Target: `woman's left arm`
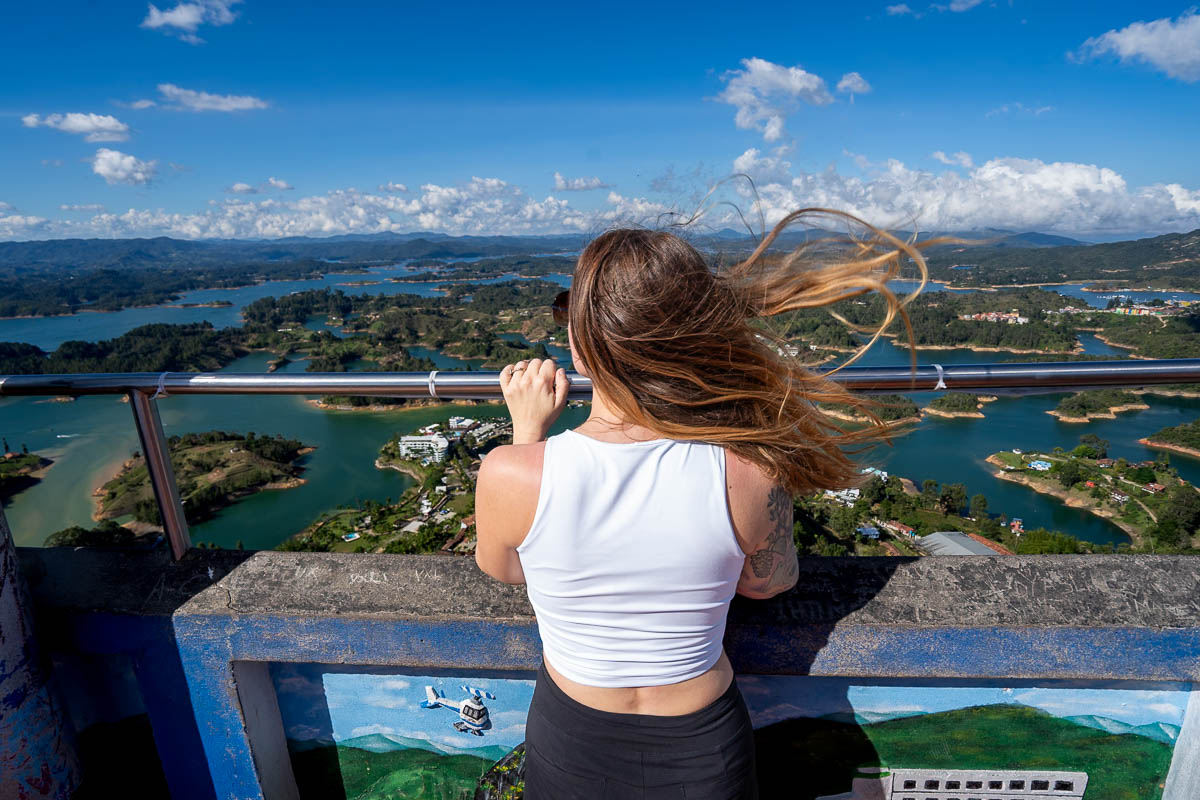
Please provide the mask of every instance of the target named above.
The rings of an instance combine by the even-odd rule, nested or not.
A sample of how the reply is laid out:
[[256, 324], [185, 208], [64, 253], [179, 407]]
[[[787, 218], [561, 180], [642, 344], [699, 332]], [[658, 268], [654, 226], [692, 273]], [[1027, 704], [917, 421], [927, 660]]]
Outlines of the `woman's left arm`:
[[490, 452], [481, 465], [476, 488], [476, 562], [482, 570], [496, 579], [509, 583], [524, 583], [524, 576], [517, 549], [532, 525], [541, 483], [545, 436], [565, 405], [569, 385], [563, 370], [557, 369], [554, 360], [533, 359], [505, 367], [499, 379], [514, 427], [513, 445], [498, 447]]

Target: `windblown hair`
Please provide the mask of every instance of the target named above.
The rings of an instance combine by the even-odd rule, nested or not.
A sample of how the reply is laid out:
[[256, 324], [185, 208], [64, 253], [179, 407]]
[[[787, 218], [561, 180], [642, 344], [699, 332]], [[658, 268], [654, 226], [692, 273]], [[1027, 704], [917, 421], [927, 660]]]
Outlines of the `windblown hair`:
[[[872, 401], [803, 366], [790, 352], [785, 339], [757, 320], [800, 309], [822, 307], [875, 290], [886, 300], [886, 312], [870, 342], [849, 361], [854, 360], [900, 316], [912, 336], [903, 300], [889, 289], [886, 282], [899, 274], [903, 259], [912, 259], [924, 285], [927, 272], [920, 250], [936, 240], [916, 245], [841, 212], [815, 208], [797, 211], [782, 219], [747, 259], [724, 269], [712, 269], [696, 249], [672, 233], [632, 229], [612, 230], [597, 237], [581, 254], [573, 277], [569, 313], [575, 348], [590, 376], [624, 420], [646, 427], [662, 437], [715, 443], [754, 463], [794, 494], [855, 485], [860, 471], [846, 451], [888, 438], [893, 429], [879, 419]], [[768, 249], [789, 224], [814, 220], [848, 223], [866, 235], [836, 239], [818, 239], [785, 255], [768, 254]], [[818, 408], [818, 403], [843, 404], [870, 421], [866, 426], [841, 426]]]

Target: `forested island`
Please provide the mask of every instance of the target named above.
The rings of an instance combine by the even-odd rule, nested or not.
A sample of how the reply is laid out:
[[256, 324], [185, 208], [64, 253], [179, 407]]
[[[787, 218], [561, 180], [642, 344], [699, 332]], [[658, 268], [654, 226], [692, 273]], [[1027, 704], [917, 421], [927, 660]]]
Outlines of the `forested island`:
[[937, 396], [922, 412], [944, 417], [982, 418], [986, 417], [981, 411], [985, 403], [995, 401], [997, 397], [954, 392], [950, 392]]
[[[904, 395], [896, 394], [882, 394], [872, 398], [872, 410], [883, 423], [902, 424], [920, 421], [920, 410], [912, 399]], [[838, 403], [822, 403], [819, 408], [829, 416], [846, 421], [866, 423], [871, 419], [850, 405]]]
[[1046, 412], [1064, 422], [1072, 422], [1085, 423], [1093, 419], [1113, 419], [1117, 413], [1134, 410], [1144, 410], [1149, 408], [1135, 393], [1117, 389], [1101, 389], [1078, 392], [1060, 401], [1054, 409]]
[[[249, 494], [267, 489], [284, 489], [302, 485], [300, 458], [313, 450], [299, 441], [276, 436], [209, 431], [168, 437], [168, 446], [178, 488], [187, 521], [192, 524], [210, 518], [222, 508]], [[154, 498], [145, 461], [140, 453], [125, 462], [115, 476], [95, 493], [97, 506], [93, 519], [100, 521], [130, 516], [137, 522], [155, 526], [162, 525], [159, 510]]]
[[1140, 439], [1139, 443], [1151, 447], [1175, 451], [1194, 457], [1200, 458], [1200, 419], [1192, 422], [1176, 426], [1165, 428], [1147, 437]]
[[44, 473], [52, 464], [52, 460], [31, 452], [23, 446], [21, 452], [9, 451], [6, 440], [0, 454], [0, 503], [19, 492], [38, 483]]

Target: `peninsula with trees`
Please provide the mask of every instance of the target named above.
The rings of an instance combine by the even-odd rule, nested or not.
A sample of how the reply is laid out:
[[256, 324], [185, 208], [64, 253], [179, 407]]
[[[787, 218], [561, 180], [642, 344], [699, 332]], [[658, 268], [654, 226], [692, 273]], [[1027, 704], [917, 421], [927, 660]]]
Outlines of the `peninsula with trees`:
[[[275, 436], [210, 431], [168, 437], [168, 447], [186, 519], [191, 524], [213, 517], [220, 509], [244, 497], [263, 490], [292, 488], [303, 484], [301, 459], [313, 449], [296, 440]], [[93, 518], [97, 521], [112, 520], [128, 517], [145, 528], [162, 526], [161, 519], [144, 459], [139, 452], [123, 463], [117, 474], [95, 492], [96, 508]]]
[[1066, 505], [1082, 509], [1116, 524], [1131, 537], [1135, 550], [1147, 552], [1200, 552], [1200, 540], [1197, 535], [1200, 524], [1200, 491], [1180, 477], [1165, 456], [1155, 461], [1137, 463], [1105, 457], [1106, 442], [1093, 437], [1092, 443], [1085, 441], [1069, 453], [1057, 447], [1053, 453], [1039, 453], [1003, 451], [988, 456], [987, 461], [998, 468], [995, 477], [1023, 485], [1037, 492], [1057, 498]]
[[1147, 437], [1140, 439], [1139, 443], [1149, 447], [1177, 452], [1195, 458], [1200, 458], [1200, 419], [1195, 421], [1176, 426], [1165, 428]]

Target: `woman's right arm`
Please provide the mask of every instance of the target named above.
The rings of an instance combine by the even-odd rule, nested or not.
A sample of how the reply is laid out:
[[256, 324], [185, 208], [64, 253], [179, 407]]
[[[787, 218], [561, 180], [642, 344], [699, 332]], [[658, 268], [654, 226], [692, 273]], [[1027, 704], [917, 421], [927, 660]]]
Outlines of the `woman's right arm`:
[[790, 493], [765, 475], [758, 466], [729, 454], [727, 458], [727, 494], [735, 532], [746, 558], [737, 588], [738, 593], [754, 599], [766, 599], [793, 587], [798, 579], [798, 563], [793, 534], [793, 505]]

